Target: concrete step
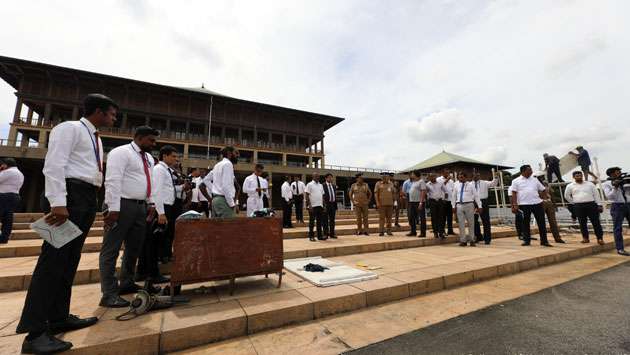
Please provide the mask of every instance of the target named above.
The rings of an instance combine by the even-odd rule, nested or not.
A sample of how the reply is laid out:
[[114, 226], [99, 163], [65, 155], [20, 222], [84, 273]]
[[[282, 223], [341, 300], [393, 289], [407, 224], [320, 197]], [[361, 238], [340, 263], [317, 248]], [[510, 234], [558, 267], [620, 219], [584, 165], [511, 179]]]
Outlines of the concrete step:
[[[404, 232], [396, 232], [394, 236], [379, 237], [375, 236], [346, 236], [336, 239], [331, 239], [324, 241], [311, 242], [307, 239], [292, 239], [284, 241], [284, 258], [288, 259], [312, 256], [318, 256], [327, 257], [375, 252], [386, 250], [421, 247], [443, 244], [451, 244], [458, 241], [458, 236], [449, 236], [443, 241], [433, 238], [406, 237]], [[28, 288], [41, 246], [41, 241], [19, 241], [15, 247], [8, 245], [0, 247], [1, 253], [7, 257], [0, 258], [0, 292], [24, 290]], [[99, 251], [102, 241], [102, 237], [91, 237], [86, 239], [82, 256], [74, 282], [74, 285], [99, 282], [100, 278], [98, 264]], [[495, 228], [494, 238], [514, 237], [513, 229], [508, 228]], [[170, 265], [161, 265], [163, 272], [168, 274]]]
[[[228, 282], [208, 282], [202, 290], [197, 284], [183, 287], [183, 293], [191, 298], [191, 303], [150, 313], [126, 322], [115, 321], [115, 317], [127, 310], [121, 309], [104, 309], [97, 306], [100, 295], [98, 284], [75, 287], [71, 312], [86, 315], [93, 314], [100, 317], [100, 321], [93, 327], [63, 334], [62, 338], [75, 344], [70, 353], [166, 353], [299, 323], [323, 319], [330, 316], [358, 310], [412, 297], [515, 274], [545, 266], [587, 256], [614, 248], [611, 241], [604, 246], [581, 244], [579, 235], [564, 236], [568, 243], [549, 248], [536, 246], [522, 247], [516, 238], [497, 239], [492, 245], [462, 248], [455, 245], [444, 245], [377, 252], [368, 254], [334, 257], [330, 259], [357, 267], [361, 265], [377, 266], [378, 279], [324, 288], [316, 287], [287, 273], [281, 288], [276, 288], [277, 278], [250, 277], [237, 280], [235, 295], [230, 295]], [[2, 294], [3, 304], [7, 306], [2, 316], [5, 324], [0, 330], [0, 348], [7, 354], [18, 352], [24, 335], [13, 335], [23, 302], [24, 291]], [[433, 303], [427, 312], [436, 307], [445, 310], [455, 306], [452, 299]], [[520, 282], [509, 287], [525, 286]]]

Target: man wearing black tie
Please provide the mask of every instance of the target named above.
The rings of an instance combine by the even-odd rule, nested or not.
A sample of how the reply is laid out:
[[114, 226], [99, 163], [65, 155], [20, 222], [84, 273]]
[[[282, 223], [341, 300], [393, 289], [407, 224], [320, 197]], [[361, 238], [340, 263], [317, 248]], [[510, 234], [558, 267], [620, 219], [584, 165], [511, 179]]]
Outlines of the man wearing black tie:
[[111, 127], [115, 121], [118, 107], [110, 98], [99, 94], [89, 94], [84, 101], [84, 117], [77, 121], [66, 121], [53, 128], [50, 135], [43, 171], [45, 179], [45, 198], [42, 202], [44, 211], [51, 211], [46, 216], [46, 222], [52, 225], [60, 225], [69, 220], [78, 226], [83, 234], [58, 249], [47, 243], [43, 243], [40, 256], [32, 276], [21, 318], [17, 327], [17, 333], [29, 333], [22, 345], [22, 353], [50, 353], [68, 350], [73, 344], [59, 339], [52, 335], [90, 326], [97, 322], [96, 317], [82, 319], [69, 313], [72, 285], [81, 256], [81, 252], [86, 236], [92, 225], [97, 209], [97, 192], [103, 181], [102, 143], [97, 130], [101, 127]]
[[333, 239], [337, 239], [335, 232], [335, 222], [337, 207], [336, 195], [337, 187], [333, 183], [333, 175], [329, 173], [325, 175], [324, 194], [324, 201], [326, 217], [324, 219], [324, 233], [329, 237]]
[[[150, 153], [155, 146], [159, 132], [148, 126], [139, 126], [135, 132], [134, 139], [131, 143], [114, 148], [108, 155], [105, 189], [105, 203], [107, 211], [104, 215], [104, 223], [105, 233], [99, 257], [99, 267], [102, 297], [99, 305], [105, 307], [128, 307], [130, 303], [119, 296], [136, 292], [140, 287], [133, 282], [137, 258], [140, 254], [145, 235], [147, 216], [153, 213], [152, 179], [153, 159]], [[119, 279], [115, 276], [116, 264], [123, 241], [125, 246]]]
[[293, 183], [291, 185], [293, 195], [293, 199], [295, 207], [296, 221], [299, 223], [304, 223], [303, 214], [304, 193], [305, 193], [306, 186], [301, 180], [301, 176], [296, 176]]

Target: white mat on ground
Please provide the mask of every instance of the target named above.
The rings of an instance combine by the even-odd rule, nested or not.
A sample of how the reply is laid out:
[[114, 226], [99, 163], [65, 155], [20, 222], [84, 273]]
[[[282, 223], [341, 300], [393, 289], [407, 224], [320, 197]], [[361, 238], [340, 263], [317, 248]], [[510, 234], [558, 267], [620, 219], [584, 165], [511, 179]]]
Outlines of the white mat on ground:
[[[354, 268], [341, 263], [328, 260], [321, 257], [310, 257], [304, 258], [284, 260], [284, 268], [296, 275], [308, 281], [317, 286], [324, 287], [369, 280], [378, 278], [378, 275], [375, 273]], [[304, 266], [310, 263], [316, 264], [330, 268], [320, 272], [312, 272], [304, 271]]]

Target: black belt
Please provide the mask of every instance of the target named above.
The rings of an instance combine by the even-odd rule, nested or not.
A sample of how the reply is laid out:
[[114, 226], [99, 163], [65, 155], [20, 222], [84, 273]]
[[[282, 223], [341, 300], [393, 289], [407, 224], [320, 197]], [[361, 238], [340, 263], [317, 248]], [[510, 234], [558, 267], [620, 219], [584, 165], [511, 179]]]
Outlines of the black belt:
[[458, 205], [463, 204], [470, 204], [475, 202], [471, 201], [469, 202], [459, 202], [455, 203]]
[[132, 199], [122, 198], [120, 199], [128, 202], [135, 203], [141, 205], [146, 204], [146, 200], [140, 200]]
[[82, 180], [74, 178], [66, 178], [66, 183], [80, 186], [89, 188], [93, 188], [95, 189], [99, 187], [97, 186], [96, 186], [91, 183], [86, 182]]

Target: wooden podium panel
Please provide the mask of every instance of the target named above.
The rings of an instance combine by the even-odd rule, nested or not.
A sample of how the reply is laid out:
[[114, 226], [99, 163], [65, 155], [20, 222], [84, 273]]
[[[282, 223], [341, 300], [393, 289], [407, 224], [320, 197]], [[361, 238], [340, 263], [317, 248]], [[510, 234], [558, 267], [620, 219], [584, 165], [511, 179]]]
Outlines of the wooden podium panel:
[[278, 218], [232, 218], [222, 219], [178, 220], [175, 227], [175, 238], [173, 246], [173, 254], [174, 258], [171, 268], [171, 287], [206, 281], [231, 279], [233, 287], [235, 277], [278, 273], [280, 277], [278, 286], [280, 286], [283, 263], [283, 240], [282, 221]]

